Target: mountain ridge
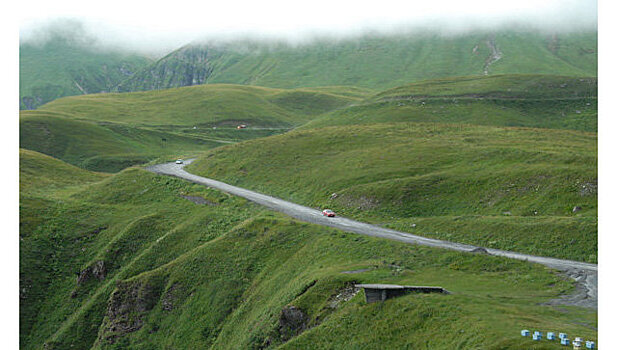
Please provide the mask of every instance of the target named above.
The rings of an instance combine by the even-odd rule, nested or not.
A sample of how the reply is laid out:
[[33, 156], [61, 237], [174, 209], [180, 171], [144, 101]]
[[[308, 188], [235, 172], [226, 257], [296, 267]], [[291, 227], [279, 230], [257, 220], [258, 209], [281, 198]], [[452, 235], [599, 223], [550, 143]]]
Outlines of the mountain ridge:
[[[161, 88], [184, 86], [173, 82], [184, 81], [189, 85], [197, 83], [231, 83], [283, 88], [306, 87], [333, 85], [351, 85], [368, 88], [384, 89], [422, 80], [465, 75], [522, 74], [544, 74], [597, 76], [597, 32], [551, 35], [535, 32], [517, 32], [503, 31], [494, 33], [481, 32], [449, 37], [430, 33], [381, 36], [365, 36], [353, 39], [320, 40], [295, 46], [287, 43], [248, 43], [241, 41], [222, 44], [193, 43], [182, 47], [133, 75], [119, 85], [119, 91], [140, 91], [150, 89], [154, 86]], [[168, 67], [180, 67], [169, 71]]]
[[125, 92], [146, 91], [215, 83], [252, 85], [277, 88], [313, 87], [339, 85], [382, 90], [418, 81], [455, 76], [509, 74], [547, 74], [573, 76], [597, 76], [597, 31], [562, 34], [551, 34], [532, 31], [504, 31], [495, 32], [477, 32], [452, 36], [444, 36], [430, 32], [389, 35], [366, 35], [354, 38], [334, 39], [320, 39], [297, 45], [283, 42], [253, 41], [246, 39], [205, 43], [195, 42], [181, 47], [155, 61], [141, 56], [116, 53], [86, 51], [81, 47], [82, 43], [64, 39], [53, 40], [42, 46], [24, 43], [20, 47], [20, 109], [33, 109], [58, 97], [103, 92]]

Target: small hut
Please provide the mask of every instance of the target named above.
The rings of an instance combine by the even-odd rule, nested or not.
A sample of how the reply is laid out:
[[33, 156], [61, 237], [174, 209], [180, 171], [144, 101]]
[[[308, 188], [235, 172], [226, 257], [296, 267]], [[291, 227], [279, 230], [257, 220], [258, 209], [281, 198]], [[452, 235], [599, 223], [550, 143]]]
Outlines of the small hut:
[[406, 286], [386, 284], [356, 284], [355, 287], [364, 289], [367, 303], [370, 303], [378, 301], [384, 301], [388, 299], [412, 293], [435, 293], [450, 294], [448, 291], [441, 287], [423, 286]]

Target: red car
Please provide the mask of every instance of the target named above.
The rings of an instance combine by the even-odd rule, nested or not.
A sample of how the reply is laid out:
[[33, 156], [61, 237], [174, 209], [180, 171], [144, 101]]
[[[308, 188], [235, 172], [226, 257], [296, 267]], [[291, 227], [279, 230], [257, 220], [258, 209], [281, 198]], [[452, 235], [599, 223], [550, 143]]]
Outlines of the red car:
[[330, 209], [326, 209], [322, 211], [322, 213], [324, 216], [331, 217], [335, 217], [336, 214], [331, 210]]

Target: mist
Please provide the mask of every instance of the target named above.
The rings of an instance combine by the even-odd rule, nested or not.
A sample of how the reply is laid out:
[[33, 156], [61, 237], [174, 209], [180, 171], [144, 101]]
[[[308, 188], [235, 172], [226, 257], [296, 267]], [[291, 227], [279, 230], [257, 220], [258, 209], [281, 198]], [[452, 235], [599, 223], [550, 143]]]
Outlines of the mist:
[[20, 43], [42, 44], [53, 37], [59, 37], [76, 44], [98, 49], [131, 51], [155, 57], [160, 56], [191, 42], [214, 42], [221, 43], [240, 40], [284, 43], [290, 45], [303, 45], [319, 39], [341, 40], [366, 35], [412, 34], [416, 32], [430, 32], [445, 36], [453, 36], [482, 31], [517, 30], [561, 33], [597, 30], [597, 2], [580, 0], [499, 2], [480, 0], [462, 2], [442, 0], [418, 3], [390, 1], [381, 1], [378, 6], [366, 6], [317, 0], [309, 3], [292, 5], [285, 2], [254, 2], [240, 3], [231, 1], [189, 9], [180, 1], [172, 7], [146, 11], [129, 3], [123, 4], [122, 11], [107, 12], [90, 9], [63, 11], [62, 6], [57, 6], [58, 10], [39, 14], [28, 12], [28, 18], [22, 18], [20, 29]]

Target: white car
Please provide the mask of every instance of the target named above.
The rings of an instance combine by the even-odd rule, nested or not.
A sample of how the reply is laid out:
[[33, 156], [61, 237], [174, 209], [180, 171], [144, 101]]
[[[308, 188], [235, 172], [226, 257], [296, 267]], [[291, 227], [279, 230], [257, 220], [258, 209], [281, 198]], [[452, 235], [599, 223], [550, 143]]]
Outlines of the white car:
[[174, 162], [177, 164], [183, 164], [183, 160], [182, 159], [178, 159]]

